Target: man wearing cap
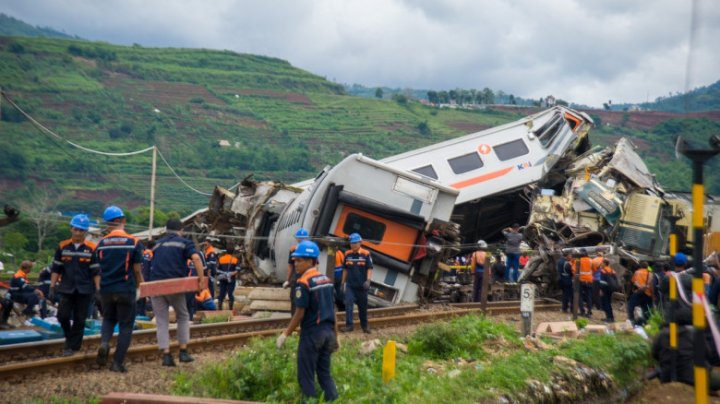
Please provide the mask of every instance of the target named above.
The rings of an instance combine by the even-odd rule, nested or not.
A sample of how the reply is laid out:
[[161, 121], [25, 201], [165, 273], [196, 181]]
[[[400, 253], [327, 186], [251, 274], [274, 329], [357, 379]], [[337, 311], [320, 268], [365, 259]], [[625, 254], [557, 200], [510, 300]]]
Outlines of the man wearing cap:
[[110, 206], [104, 211], [103, 219], [108, 226], [109, 233], [99, 241], [92, 259], [100, 265], [100, 299], [103, 311], [103, 319], [101, 333], [101, 341], [96, 360], [98, 365], [103, 366], [107, 364], [109, 352], [109, 343], [117, 324], [119, 328], [116, 347], [110, 371], [125, 373], [127, 370], [124, 365], [124, 359], [131, 342], [135, 316], [135, 309], [138, 288], [143, 279], [141, 271], [143, 246], [139, 240], [125, 232], [126, 219], [122, 210], [116, 206]]
[[82, 344], [84, 332], [84, 324], [92, 296], [100, 288], [100, 268], [98, 262], [93, 262], [92, 258], [96, 245], [85, 239], [89, 228], [89, 218], [82, 213], [73, 217], [70, 222], [71, 228], [71, 238], [60, 242], [56, 250], [51, 269], [51, 276], [49, 294], [49, 299], [54, 300], [56, 294], [60, 294], [60, 300], [57, 317], [65, 335], [64, 356], [69, 356], [79, 351]]
[[25, 304], [26, 306], [22, 313], [27, 317], [30, 318], [36, 314], [34, 308], [36, 305], [40, 304], [45, 297], [41, 290], [37, 289], [28, 283], [28, 275], [31, 271], [33, 266], [33, 261], [25, 260], [21, 262], [21, 266], [14, 275], [10, 283], [10, 292], [13, 301], [18, 303]]
[[[284, 288], [290, 288], [291, 314], [294, 314], [295, 310], [295, 304], [294, 293], [296, 286], [296, 282], [299, 275], [297, 273], [294, 268], [294, 262], [292, 255], [297, 247], [297, 243], [290, 248], [289, 253], [288, 265], [287, 274], [287, 278], [283, 285]], [[298, 243], [309, 238], [309, 233], [306, 229], [302, 227], [296, 231], [295, 236], [296, 242]]]
[[[166, 224], [167, 236], [157, 241], [154, 251], [151, 274], [151, 281], [188, 277], [187, 261], [192, 260], [199, 282], [197, 292], [201, 293], [204, 288], [204, 266], [193, 242], [183, 237], [182, 224], [179, 219], [169, 219]], [[190, 362], [194, 360], [187, 351], [187, 344], [190, 338], [189, 321], [190, 319], [185, 292], [174, 294], [150, 297], [157, 324], [156, 333], [159, 347], [163, 352], [162, 366], [176, 366], [169, 348], [169, 307], [172, 306], [176, 314], [177, 322], [177, 336], [180, 348], [179, 362]]]
[[353, 331], [353, 309], [355, 303], [358, 307], [360, 323], [364, 333], [370, 333], [367, 317], [368, 299], [368, 293], [372, 277], [373, 267], [371, 256], [369, 251], [361, 247], [362, 237], [357, 233], [353, 233], [349, 236], [349, 240], [351, 249], [345, 252], [344, 266], [341, 285], [345, 295], [346, 324], [342, 331], [347, 332]]
[[295, 261], [294, 269], [300, 274], [295, 291], [296, 310], [286, 330], [277, 338], [276, 345], [278, 349], [282, 347], [287, 337], [301, 324], [301, 329], [297, 355], [297, 376], [304, 397], [317, 397], [315, 386], [316, 375], [324, 394], [324, 401], [333, 401], [338, 398], [337, 388], [331, 374], [331, 356], [338, 348], [335, 315], [333, 299], [333, 281], [325, 275], [320, 274], [316, 267], [318, 262], [319, 248], [313, 241], [305, 240], [298, 243], [296, 250], [290, 255]]
[[521, 253], [520, 246], [523, 240], [523, 234], [519, 232], [520, 228], [520, 224], [516, 223], [510, 228], [506, 228], [501, 232], [506, 239], [506, 250], [505, 252], [507, 257], [505, 278], [506, 282], [517, 282], [519, 275], [519, 258]]
[[483, 285], [483, 276], [485, 268], [484, 269], [487, 253], [487, 243], [483, 240], [478, 240], [477, 245], [477, 250], [472, 255], [470, 263], [470, 267], [474, 274], [473, 293], [473, 302], [480, 302], [481, 298], [481, 293]]

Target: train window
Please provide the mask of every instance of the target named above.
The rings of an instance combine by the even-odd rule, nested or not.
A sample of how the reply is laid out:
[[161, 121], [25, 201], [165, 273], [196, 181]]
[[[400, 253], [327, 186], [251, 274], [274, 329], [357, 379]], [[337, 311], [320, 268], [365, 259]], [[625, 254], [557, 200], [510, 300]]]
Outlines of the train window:
[[529, 149], [521, 138], [517, 140], [494, 146], [493, 148], [497, 156], [500, 161], [504, 161], [512, 159], [529, 153]]
[[358, 233], [365, 239], [370, 240], [374, 243], [379, 244], [385, 233], [386, 225], [380, 222], [374, 220], [367, 217], [361, 216], [355, 213], [348, 213], [345, 223], [343, 227], [343, 232], [346, 234]]
[[426, 177], [428, 177], [437, 180], [438, 178], [437, 174], [432, 165], [428, 165], [426, 166], [421, 167], [411, 170]]
[[556, 114], [549, 120], [543, 125], [535, 131], [535, 134], [539, 140], [542, 146], [546, 148], [550, 146], [557, 136], [562, 130], [563, 126], [566, 122], [560, 114]]
[[447, 160], [452, 169], [455, 174], [460, 174], [474, 170], [482, 167], [483, 163], [479, 156], [476, 152], [475, 152], [464, 155]]

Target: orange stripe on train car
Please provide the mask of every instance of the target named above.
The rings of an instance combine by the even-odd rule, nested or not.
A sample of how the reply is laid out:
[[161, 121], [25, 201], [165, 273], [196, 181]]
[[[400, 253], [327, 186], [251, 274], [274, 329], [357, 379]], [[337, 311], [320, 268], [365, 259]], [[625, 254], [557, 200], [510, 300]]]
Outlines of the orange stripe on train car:
[[373, 242], [365, 239], [364, 243], [371, 247], [372, 249], [385, 254], [402, 261], [409, 262], [413, 251], [413, 247], [417, 239], [419, 231], [411, 227], [396, 223], [391, 220], [384, 218], [350, 206], [343, 206], [338, 223], [335, 229], [335, 235], [342, 236], [349, 236], [343, 230], [349, 214], [351, 213], [374, 220], [383, 224], [386, 226], [385, 232], [382, 239], [378, 245]]
[[503, 169], [472, 178], [452, 184], [450, 186], [457, 189], [461, 189], [470, 186], [493, 179], [503, 176], [510, 172], [513, 168], [512, 166]]

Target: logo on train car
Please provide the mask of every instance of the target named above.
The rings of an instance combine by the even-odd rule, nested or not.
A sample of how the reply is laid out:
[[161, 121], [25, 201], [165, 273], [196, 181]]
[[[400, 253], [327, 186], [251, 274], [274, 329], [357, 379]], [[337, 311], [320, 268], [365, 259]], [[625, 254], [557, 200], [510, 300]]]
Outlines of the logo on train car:
[[490, 145], [486, 144], [483, 144], [478, 147], [478, 152], [482, 155], [486, 155], [490, 153], [492, 149]]
[[530, 163], [529, 161], [521, 164], [518, 164], [517, 167], [518, 170], [521, 170], [532, 167], [531, 161]]

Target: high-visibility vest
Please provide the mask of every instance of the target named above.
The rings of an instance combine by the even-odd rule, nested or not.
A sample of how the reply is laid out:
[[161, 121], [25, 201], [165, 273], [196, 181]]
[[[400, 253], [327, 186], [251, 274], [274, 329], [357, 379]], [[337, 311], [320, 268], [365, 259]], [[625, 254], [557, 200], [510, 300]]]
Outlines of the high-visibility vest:
[[581, 257], [579, 260], [580, 266], [579, 281], [585, 283], [593, 283], [593, 277], [592, 262], [589, 257]]

